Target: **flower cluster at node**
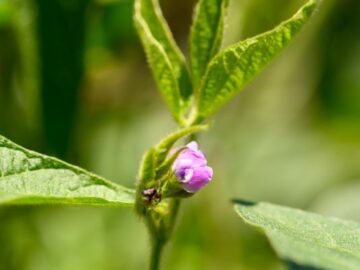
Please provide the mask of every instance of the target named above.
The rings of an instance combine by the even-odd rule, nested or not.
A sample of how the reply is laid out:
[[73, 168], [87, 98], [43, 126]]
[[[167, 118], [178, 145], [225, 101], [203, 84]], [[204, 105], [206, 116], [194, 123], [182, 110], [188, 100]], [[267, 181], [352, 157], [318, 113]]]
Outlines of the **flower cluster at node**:
[[205, 156], [202, 151], [198, 149], [198, 144], [194, 141], [187, 144], [185, 149], [180, 153], [172, 165], [172, 169], [175, 175], [186, 191], [190, 193], [193, 193], [209, 183], [211, 180], [213, 175], [213, 171], [211, 167], [207, 166], [207, 161]]

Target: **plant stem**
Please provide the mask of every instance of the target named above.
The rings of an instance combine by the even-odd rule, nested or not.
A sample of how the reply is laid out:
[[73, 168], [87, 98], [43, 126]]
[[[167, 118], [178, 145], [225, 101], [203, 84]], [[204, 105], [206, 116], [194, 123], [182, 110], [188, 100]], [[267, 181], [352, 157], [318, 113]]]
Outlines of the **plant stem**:
[[[147, 175], [142, 175], [140, 182], [137, 188], [136, 209], [139, 215], [144, 218], [150, 234], [151, 238], [152, 245], [151, 247], [150, 270], [160, 270], [160, 264], [162, 251], [165, 245], [170, 238], [174, 227], [179, 210], [181, 202], [179, 198], [167, 199], [168, 201], [165, 202], [168, 212], [163, 213], [154, 211], [151, 207], [156, 207], [157, 205], [150, 207], [144, 203], [144, 199], [142, 191], [145, 189], [145, 183], [147, 179], [151, 179], [151, 177], [147, 177]], [[153, 152], [149, 151], [144, 157], [143, 164], [149, 164], [153, 165], [152, 161], [154, 160]], [[191, 136], [189, 141], [196, 140], [196, 135]], [[142, 168], [141, 171], [147, 171]]]
[[147, 215], [147, 223], [151, 236], [152, 244], [152, 248], [150, 262], [150, 270], [156, 270], [160, 269], [160, 264], [162, 251], [165, 245], [170, 237], [174, 227], [180, 204], [180, 199], [173, 199], [170, 204], [170, 212], [168, 216], [163, 218], [158, 225], [156, 225], [151, 215]]
[[160, 263], [161, 255], [165, 242], [160, 238], [154, 238], [153, 241], [152, 249], [151, 253], [150, 270], [159, 270], [160, 268]]

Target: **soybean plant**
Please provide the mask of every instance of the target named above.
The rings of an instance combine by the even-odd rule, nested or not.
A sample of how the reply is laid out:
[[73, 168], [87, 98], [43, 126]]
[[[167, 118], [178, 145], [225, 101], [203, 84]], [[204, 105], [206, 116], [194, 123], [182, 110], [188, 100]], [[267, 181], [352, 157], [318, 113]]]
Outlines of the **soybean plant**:
[[[308, 23], [317, 7], [316, 0], [309, 0], [290, 18], [269, 31], [223, 48], [222, 41], [228, 6], [228, 0], [199, 0], [195, 7], [189, 40], [188, 62], [176, 43], [163, 15], [158, 0], [135, 0], [134, 13], [134, 22], [159, 91], [179, 128], [146, 151], [141, 162], [138, 175], [134, 177], [134, 188], [126, 188], [80, 168], [57, 159], [28, 150], [0, 136], [0, 205], [58, 204], [67, 205], [84, 205], [117, 207], [130, 206], [148, 228], [152, 250], [149, 268], [155, 270], [160, 268], [162, 250], [171, 237], [181, 201], [195, 196], [197, 192], [206, 192], [205, 186], [214, 181], [227, 181], [216, 177], [216, 169], [208, 165], [205, 155], [198, 147], [197, 133], [209, 130], [208, 122], [214, 114], [238, 93], [278, 55]], [[360, 225], [352, 222], [322, 216], [268, 203], [246, 201], [234, 198], [233, 203], [236, 212], [245, 222], [262, 230], [270, 240], [279, 257], [296, 269], [360, 269]], [[228, 198], [217, 198], [217, 200], [228, 200]]]

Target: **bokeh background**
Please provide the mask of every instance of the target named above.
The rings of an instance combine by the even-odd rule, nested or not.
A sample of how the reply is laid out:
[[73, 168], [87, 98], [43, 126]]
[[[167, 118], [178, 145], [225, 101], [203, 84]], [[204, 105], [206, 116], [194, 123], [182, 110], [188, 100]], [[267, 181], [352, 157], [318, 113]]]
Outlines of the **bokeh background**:
[[[263, 234], [243, 224], [231, 208], [230, 197], [273, 202], [329, 215], [360, 221], [360, 2], [355, 0], [324, 0], [312, 21], [288, 48], [254, 81], [213, 119], [210, 131], [200, 137], [200, 142], [215, 171], [214, 182], [183, 204], [174, 236], [164, 256], [164, 269], [182, 270], [203, 269], [284, 269]], [[0, 133], [26, 147], [62, 158], [132, 188], [142, 152], [176, 127], [156, 89], [132, 23], [133, 0], [0, 0]], [[116, 209], [81, 207], [0, 207], [0, 269], [13, 270], [89, 270], [146, 269], [149, 250], [145, 228], [130, 209]], [[290, 16], [305, 1], [271, 0], [232, 0], [229, 10], [224, 46], [267, 30]], [[163, 0], [162, 7], [177, 41], [183, 50], [187, 51], [187, 39], [194, 0]]]

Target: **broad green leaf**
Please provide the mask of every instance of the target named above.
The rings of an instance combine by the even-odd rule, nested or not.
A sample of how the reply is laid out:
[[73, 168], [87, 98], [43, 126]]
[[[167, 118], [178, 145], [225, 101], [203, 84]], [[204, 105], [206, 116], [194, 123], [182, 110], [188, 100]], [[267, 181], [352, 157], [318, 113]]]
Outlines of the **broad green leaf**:
[[182, 129], [173, 133], [172, 133], [166, 137], [156, 146], [157, 156], [157, 164], [158, 166], [162, 164], [166, 158], [167, 155], [170, 150], [175, 143], [180, 139], [186, 136], [202, 131], [206, 130], [208, 127], [207, 125], [196, 125], [198, 126], [194, 126]]
[[199, 119], [207, 117], [213, 113], [238, 92], [264, 68], [293, 38], [303, 27], [309, 19], [315, 8], [316, 4], [316, 0], [310, 0], [291, 18], [270, 31], [238, 43], [229, 47], [214, 57], [209, 64], [201, 84], [198, 95], [198, 115]]
[[55, 158], [46, 156], [26, 149], [1, 136], [0, 137], [0, 204], [4, 205], [37, 204], [81, 204], [90, 205], [109, 206], [132, 205], [134, 202], [134, 191], [120, 186], [82, 169], [64, 162]]
[[174, 41], [170, 30], [161, 12], [158, 0], [136, 0], [135, 7], [135, 14], [134, 18], [136, 26], [157, 84], [164, 98], [174, 115], [178, 118], [181, 109], [185, 108], [192, 93], [192, 88], [184, 57]]
[[235, 202], [235, 210], [245, 222], [261, 229], [266, 234], [279, 256], [293, 269], [317, 269], [340, 270], [355, 270], [360, 269], [360, 224], [353, 222], [324, 216], [286, 207], [274, 205], [269, 203], [252, 203], [239, 200]]
[[199, 1], [195, 9], [193, 25], [192, 26], [190, 36], [190, 57], [192, 77], [195, 89], [199, 86], [202, 77], [208, 63], [214, 55], [218, 53], [221, 45], [223, 35], [224, 21], [229, 0], [199, 0]]

